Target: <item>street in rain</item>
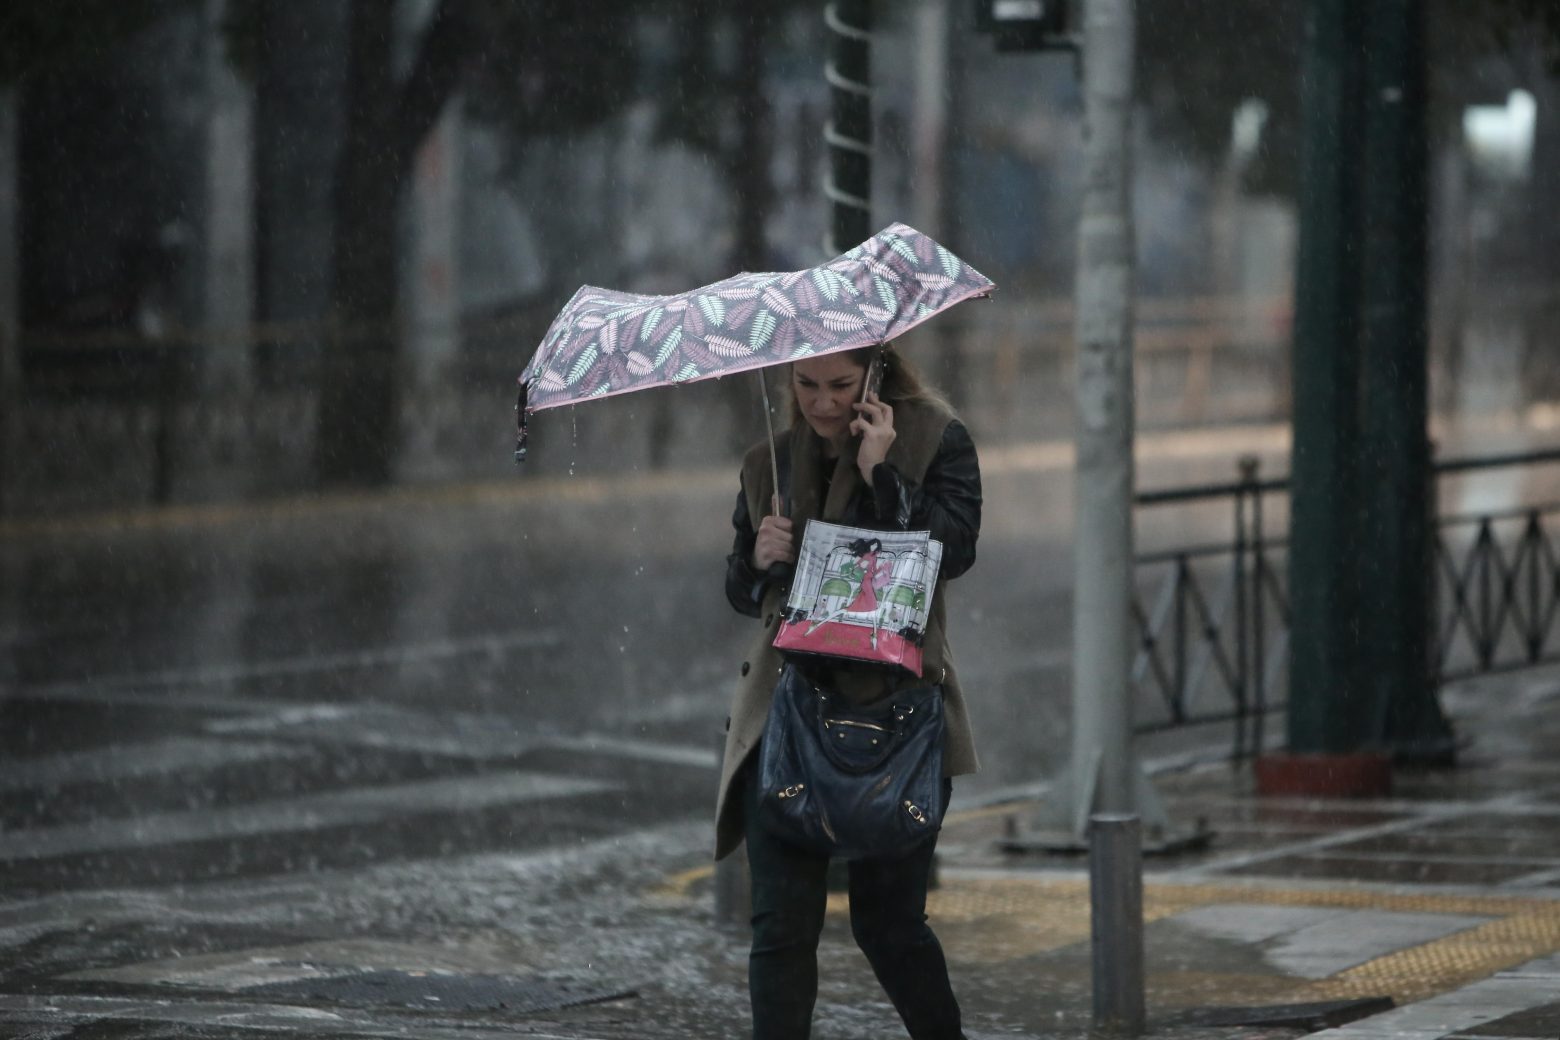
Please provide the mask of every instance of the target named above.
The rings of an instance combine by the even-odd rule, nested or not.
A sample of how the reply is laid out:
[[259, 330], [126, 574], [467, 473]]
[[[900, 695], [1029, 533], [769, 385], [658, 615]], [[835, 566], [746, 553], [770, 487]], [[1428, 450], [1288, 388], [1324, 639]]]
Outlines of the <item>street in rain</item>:
[[[775, 489], [780, 512], [847, 501], [828, 481], [905, 488], [905, 508], [949, 474], [920, 458], [912, 404], [877, 412], [902, 357], [957, 417], [979, 460], [973, 565], [932, 588], [876, 584], [863, 538], [815, 622], [855, 616], [872, 640], [940, 656], [943, 626], [915, 613], [935, 590], [980, 769], [954, 776], [926, 896], [968, 1040], [1146, 1034], [1193, 1040], [1328, 1037], [1551, 1037], [1560, 1029], [1560, 719], [1560, 349], [1560, 7], [1555, 0], [1205, 3], [1194, 0], [803, 0], [493, 3], [480, 0], [12, 0], [0, 36], [0, 1037], [558, 1037], [649, 1040], [750, 1036], [762, 999], [748, 988], [753, 888], [746, 846], [716, 862], [716, 798], [772, 589], [743, 480]], [[832, 1040], [902, 1035], [910, 1018], [856, 947], [842, 861], [830, 870], [811, 1035]], [[820, 491], [788, 486], [811, 442], [843, 457]], [[857, 378], [836, 434], [812, 375]], [[1101, 931], [1106, 880], [1127, 892], [1124, 940]], [[1131, 855], [1113, 864], [1101, 834], [1130, 820]], [[746, 617], [730, 575], [763, 579]]]

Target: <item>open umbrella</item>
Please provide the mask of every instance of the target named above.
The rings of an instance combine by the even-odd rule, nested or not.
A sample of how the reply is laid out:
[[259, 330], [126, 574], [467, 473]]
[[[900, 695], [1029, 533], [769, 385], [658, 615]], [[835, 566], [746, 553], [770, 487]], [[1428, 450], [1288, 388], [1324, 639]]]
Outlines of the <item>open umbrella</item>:
[[971, 297], [990, 295], [994, 283], [944, 247], [908, 226], [897, 222], [835, 259], [812, 269], [782, 273], [743, 273], [688, 292], [666, 296], [639, 295], [583, 285], [553, 321], [538, 350], [519, 378], [517, 463], [525, 458], [527, 419], [532, 412], [646, 388], [719, 377], [764, 367], [890, 341], [944, 309]]

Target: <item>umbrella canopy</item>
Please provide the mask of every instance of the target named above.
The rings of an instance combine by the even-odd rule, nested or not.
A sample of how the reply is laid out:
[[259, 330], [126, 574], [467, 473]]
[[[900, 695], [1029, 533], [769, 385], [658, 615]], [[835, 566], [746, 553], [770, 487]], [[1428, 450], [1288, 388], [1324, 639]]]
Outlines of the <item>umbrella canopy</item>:
[[542, 344], [520, 376], [518, 459], [523, 458], [526, 418], [530, 412], [646, 388], [706, 379], [889, 341], [957, 302], [991, 293], [993, 283], [947, 249], [907, 225], [896, 223], [828, 263], [806, 270], [783, 273], [743, 273], [688, 292], [666, 296], [639, 295], [589, 286], [581, 287], [551, 324]]

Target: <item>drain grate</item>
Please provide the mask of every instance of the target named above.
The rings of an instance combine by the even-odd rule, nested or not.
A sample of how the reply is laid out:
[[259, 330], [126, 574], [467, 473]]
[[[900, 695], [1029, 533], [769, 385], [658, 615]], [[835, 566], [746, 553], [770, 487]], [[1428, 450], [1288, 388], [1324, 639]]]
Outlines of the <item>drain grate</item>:
[[385, 970], [374, 970], [264, 984], [243, 989], [244, 994], [326, 1002], [357, 1007], [404, 1007], [428, 1010], [463, 1011], [503, 1011], [516, 1014], [530, 1014], [616, 999], [638, 996], [632, 989], [588, 985], [577, 981], [507, 976]]
[[1560, 1035], [1560, 1003], [1552, 1003], [1519, 1011], [1453, 1034], [1446, 1040], [1458, 1040], [1462, 1037], [1497, 1038], [1504, 1040], [1552, 1040]]
[[1314, 1031], [1337, 1027], [1394, 1008], [1392, 997], [1382, 996], [1359, 999], [1244, 1007], [1210, 1007], [1193, 1009], [1173, 1016], [1172, 1022], [1178, 1025], [1215, 1027], [1248, 1026], [1288, 1027]]

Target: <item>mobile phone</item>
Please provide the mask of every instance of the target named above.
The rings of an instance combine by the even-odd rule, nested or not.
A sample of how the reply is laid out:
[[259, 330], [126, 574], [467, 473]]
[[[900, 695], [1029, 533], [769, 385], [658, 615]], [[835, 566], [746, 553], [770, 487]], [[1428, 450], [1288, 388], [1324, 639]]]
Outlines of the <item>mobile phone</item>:
[[873, 353], [872, 360], [869, 364], [863, 386], [862, 401], [864, 404], [870, 395], [880, 393], [882, 378], [882, 361], [881, 350]]

